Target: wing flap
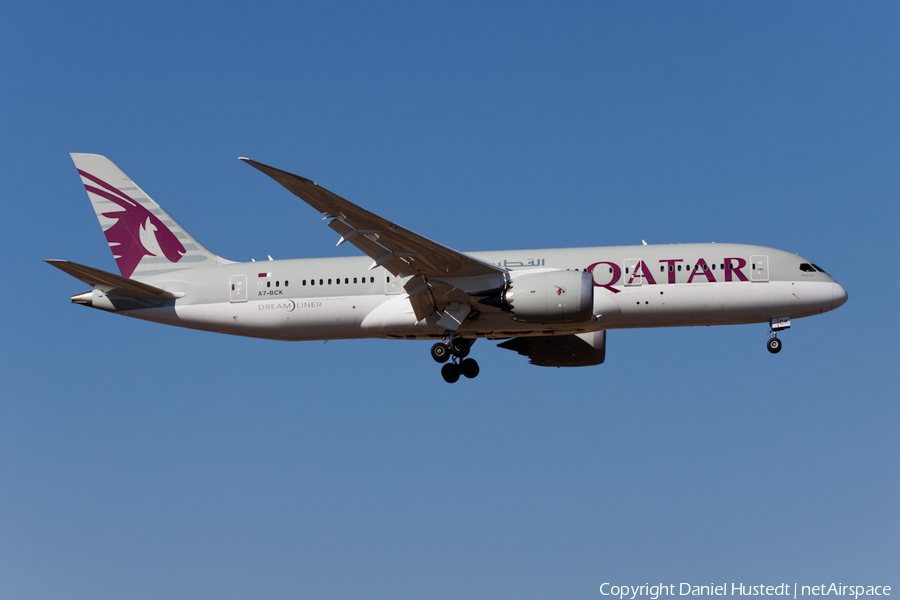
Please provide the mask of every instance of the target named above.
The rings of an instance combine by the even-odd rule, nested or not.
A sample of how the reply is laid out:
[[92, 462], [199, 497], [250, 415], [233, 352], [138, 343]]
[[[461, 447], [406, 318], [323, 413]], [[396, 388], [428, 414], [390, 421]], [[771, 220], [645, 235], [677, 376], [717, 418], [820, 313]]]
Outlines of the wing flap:
[[413, 257], [413, 252], [399, 252], [383, 245], [378, 242], [378, 232], [371, 230], [366, 230], [362, 232], [339, 219], [333, 219], [328, 226], [341, 235], [341, 240], [339, 244], [347, 241], [375, 260], [370, 270], [379, 266], [383, 266], [395, 276], [400, 277], [409, 277], [418, 273], [405, 259]]

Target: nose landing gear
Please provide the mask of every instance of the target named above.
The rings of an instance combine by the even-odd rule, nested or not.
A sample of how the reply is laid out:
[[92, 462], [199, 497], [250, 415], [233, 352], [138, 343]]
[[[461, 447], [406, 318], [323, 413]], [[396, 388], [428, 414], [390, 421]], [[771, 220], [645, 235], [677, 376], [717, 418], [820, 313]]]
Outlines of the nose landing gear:
[[770, 331], [771, 335], [767, 343], [767, 348], [770, 353], [777, 354], [782, 348], [782, 342], [777, 337], [778, 332], [790, 328], [790, 322], [789, 317], [779, 317], [771, 319], [770, 324]]
[[478, 364], [474, 359], [467, 358], [472, 342], [451, 335], [449, 341], [435, 343], [431, 349], [432, 358], [439, 363], [445, 363], [441, 370], [442, 378], [449, 383], [454, 383], [459, 380], [460, 375], [470, 379], [476, 377], [480, 371]]

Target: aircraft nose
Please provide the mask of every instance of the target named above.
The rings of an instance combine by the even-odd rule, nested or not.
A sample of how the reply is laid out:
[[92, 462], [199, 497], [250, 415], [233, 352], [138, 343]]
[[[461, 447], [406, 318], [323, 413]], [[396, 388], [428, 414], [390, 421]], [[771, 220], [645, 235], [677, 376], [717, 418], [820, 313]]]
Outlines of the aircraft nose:
[[832, 309], [836, 309], [846, 303], [848, 299], [848, 294], [841, 285], [837, 283], [833, 283], [832, 302]]

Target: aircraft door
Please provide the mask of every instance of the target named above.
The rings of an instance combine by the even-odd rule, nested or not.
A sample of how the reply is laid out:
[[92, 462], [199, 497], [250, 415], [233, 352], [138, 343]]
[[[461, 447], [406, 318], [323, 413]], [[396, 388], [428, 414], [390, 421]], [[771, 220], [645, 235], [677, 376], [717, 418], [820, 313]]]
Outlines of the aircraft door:
[[753, 255], [750, 257], [751, 263], [751, 281], [767, 282], [769, 280], [768, 269], [768, 256], [764, 255]]
[[385, 277], [385, 294], [400, 294], [403, 290], [401, 278], [395, 276], [385, 269], [383, 272]]
[[232, 303], [241, 302], [245, 302], [248, 300], [247, 279], [247, 275], [235, 275], [230, 277], [230, 300]]

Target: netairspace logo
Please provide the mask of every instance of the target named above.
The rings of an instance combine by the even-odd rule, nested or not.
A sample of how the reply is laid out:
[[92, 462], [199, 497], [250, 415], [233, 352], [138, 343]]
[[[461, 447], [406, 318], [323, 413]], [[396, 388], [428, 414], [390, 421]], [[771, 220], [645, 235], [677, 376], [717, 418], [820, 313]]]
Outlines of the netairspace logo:
[[731, 583], [695, 585], [689, 583], [669, 584], [647, 584], [638, 586], [616, 585], [606, 582], [600, 586], [600, 593], [604, 596], [613, 596], [623, 600], [635, 600], [639, 597], [647, 597], [652, 600], [665, 596], [777, 596], [798, 598], [804, 596], [851, 596], [856, 600], [862, 596], [891, 596], [891, 587], [883, 585], [845, 585], [838, 583], [811, 585], [803, 585], [784, 583], [776, 585], [758, 585], [739, 583]]

